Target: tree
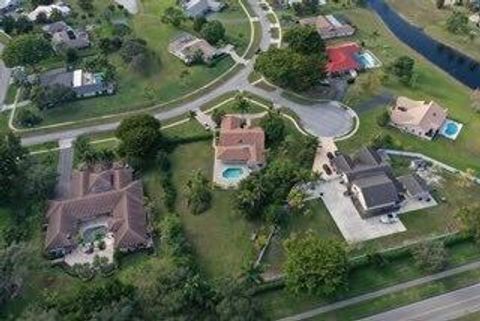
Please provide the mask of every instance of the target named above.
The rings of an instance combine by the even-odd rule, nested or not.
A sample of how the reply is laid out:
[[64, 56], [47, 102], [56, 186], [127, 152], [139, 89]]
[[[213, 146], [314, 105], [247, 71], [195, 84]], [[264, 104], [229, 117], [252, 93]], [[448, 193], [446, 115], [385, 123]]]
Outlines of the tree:
[[423, 270], [430, 273], [438, 272], [442, 270], [446, 267], [447, 263], [447, 255], [443, 242], [438, 242], [427, 241], [419, 244], [415, 246], [412, 250], [412, 254], [416, 265]]
[[170, 24], [176, 27], [179, 27], [186, 19], [186, 18], [183, 12], [180, 8], [174, 7], [169, 7], [167, 8], [166, 8], [161, 18], [161, 21], [166, 24]]
[[43, 121], [43, 118], [38, 109], [34, 107], [30, 108], [26, 107], [18, 109], [18, 110], [16, 118], [16, 121], [20, 124], [25, 127], [33, 127]]
[[276, 112], [269, 112], [268, 116], [261, 119], [260, 126], [264, 129], [266, 141], [267, 146], [275, 146], [281, 143], [284, 139], [286, 135], [286, 129], [285, 124], [280, 114]]
[[390, 114], [387, 109], [380, 114], [377, 116], [376, 120], [377, 124], [381, 127], [384, 127], [388, 125], [390, 121]]
[[84, 59], [82, 66], [84, 70], [94, 73], [103, 73], [103, 79], [107, 82], [114, 81], [116, 77], [116, 69], [114, 65], [110, 63], [109, 59], [104, 55], [95, 55], [95, 56]]
[[398, 58], [397, 58], [390, 67], [391, 72], [400, 79], [401, 82], [407, 85], [410, 85], [412, 78], [414, 74], [415, 61], [413, 58], [406, 56], [402, 56]]
[[72, 88], [59, 84], [56, 84], [48, 87], [44, 87], [39, 85], [33, 87], [31, 91], [30, 96], [31, 100], [37, 108], [41, 110], [53, 108], [54, 107], [65, 102], [71, 101], [76, 98], [76, 94]]
[[337, 241], [321, 239], [310, 231], [301, 236], [294, 235], [285, 241], [285, 246], [287, 258], [284, 266], [285, 278], [287, 289], [296, 294], [304, 292], [311, 294], [325, 296], [330, 296], [334, 294], [339, 290], [345, 287], [347, 281], [348, 263], [346, 252], [343, 244]]
[[4, 304], [9, 300], [19, 295], [23, 284], [24, 278], [27, 274], [28, 270], [26, 262], [29, 260], [28, 256], [32, 254], [31, 251], [26, 248], [24, 244], [16, 244], [0, 250], [0, 306]]
[[97, 154], [95, 150], [91, 144], [90, 139], [86, 136], [83, 135], [78, 137], [75, 141], [73, 145], [74, 149], [74, 156], [77, 162], [81, 163], [85, 163], [88, 165], [93, 165], [98, 159]]
[[220, 126], [222, 120], [225, 115], [225, 111], [219, 108], [218, 108], [213, 111], [211, 116], [213, 121], [215, 122], [217, 126]]
[[464, 34], [468, 32], [469, 30], [469, 25], [468, 27], [469, 20], [467, 15], [462, 12], [458, 11], [454, 11], [448, 18], [446, 23], [447, 29], [450, 32], [454, 34]]
[[200, 32], [203, 26], [207, 23], [207, 19], [203, 16], [197, 16], [199, 17], [195, 17], [193, 21], [193, 30], [197, 32]]
[[147, 114], [140, 114], [124, 119], [116, 130], [115, 135], [120, 141], [118, 149], [119, 154], [131, 161], [139, 162], [141, 164], [145, 164], [151, 157], [152, 159], [159, 147], [162, 139], [160, 129], [160, 122], [152, 116]]
[[270, 81], [281, 87], [288, 88], [298, 91], [306, 91], [319, 83], [319, 81], [325, 77], [325, 68], [326, 60], [320, 55], [313, 55], [309, 56], [303, 55], [288, 49], [271, 48], [267, 51], [260, 54], [256, 60], [255, 65], [255, 71], [261, 73]]
[[23, 174], [22, 162], [27, 158], [27, 152], [21, 145], [20, 138], [9, 131], [5, 133], [1, 134], [0, 147], [0, 202], [10, 202], [15, 195], [18, 188], [22, 188], [19, 184], [19, 179]]
[[19, 321], [59, 321], [62, 319], [60, 319], [58, 311], [54, 310], [55, 309], [45, 310], [39, 307], [35, 306], [36, 307], [29, 308], [21, 314], [21, 316], [16, 320]]
[[2, 55], [3, 60], [8, 67], [22, 66], [25, 65], [33, 67], [41, 61], [49, 57], [52, 53], [52, 49], [50, 43], [44, 38], [42, 36], [30, 34], [21, 35], [8, 42]]
[[317, 31], [313, 26], [307, 26], [297, 25], [285, 31], [284, 39], [288, 44], [289, 48], [296, 52], [306, 55], [324, 55], [326, 47], [325, 48], [325, 43]]
[[137, 55], [144, 54], [147, 52], [147, 43], [145, 40], [137, 38], [133, 38], [135, 39], [129, 39], [124, 42], [121, 48], [120, 53], [121, 56], [124, 61], [124, 62], [129, 63], [133, 60], [133, 58], [137, 56]]
[[203, 25], [201, 29], [201, 33], [204, 39], [208, 42], [214, 45], [218, 43], [225, 38], [225, 29], [223, 25], [220, 21], [216, 20], [211, 20], [213, 21], [209, 21]]
[[208, 180], [201, 171], [195, 171], [192, 175], [186, 184], [186, 188], [187, 204], [193, 214], [199, 214], [209, 209], [211, 204], [212, 197], [210, 184]]
[[290, 208], [293, 213], [299, 213], [299, 214], [303, 213], [306, 205], [306, 200], [307, 196], [305, 192], [301, 187], [295, 186], [290, 190], [290, 191], [287, 197], [287, 202]]
[[215, 311], [218, 316], [218, 321], [258, 321], [265, 320], [259, 307], [249, 290], [249, 285], [248, 283], [235, 280], [228, 280], [222, 284], [218, 296], [221, 298], [215, 307]]
[[79, 57], [77, 50], [73, 48], [68, 48], [65, 52], [65, 61], [67, 65], [69, 65], [73, 64], [78, 61]]
[[247, 113], [250, 109], [250, 104], [249, 102], [242, 93], [237, 93], [234, 99], [233, 108], [236, 111], [243, 114], [243, 113]]
[[443, 9], [445, 5], [445, 0], [436, 0], [436, 7], [439, 9]]
[[78, 0], [77, 2], [79, 6], [82, 10], [90, 12], [91, 10], [92, 12], [94, 8], [93, 4], [93, 0]]
[[477, 242], [480, 242], [480, 204], [473, 204], [475, 205], [465, 206], [459, 209], [456, 214], [456, 217], [459, 221], [462, 227], [462, 229], [465, 233], [474, 237]]
[[60, 10], [56, 9], [53, 9], [48, 19], [51, 22], [55, 22], [62, 21], [64, 18], [63, 14]]

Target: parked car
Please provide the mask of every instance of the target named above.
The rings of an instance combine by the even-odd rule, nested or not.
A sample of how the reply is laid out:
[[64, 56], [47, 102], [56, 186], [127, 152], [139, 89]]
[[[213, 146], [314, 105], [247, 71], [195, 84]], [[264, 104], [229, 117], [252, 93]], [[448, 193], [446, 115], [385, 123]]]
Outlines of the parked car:
[[332, 170], [330, 168], [327, 164], [324, 164], [323, 167], [323, 169], [327, 175], [331, 175], [332, 174]]
[[391, 214], [384, 215], [380, 217], [380, 222], [384, 224], [392, 224], [398, 222], [399, 220], [398, 215], [394, 213], [389, 213]]

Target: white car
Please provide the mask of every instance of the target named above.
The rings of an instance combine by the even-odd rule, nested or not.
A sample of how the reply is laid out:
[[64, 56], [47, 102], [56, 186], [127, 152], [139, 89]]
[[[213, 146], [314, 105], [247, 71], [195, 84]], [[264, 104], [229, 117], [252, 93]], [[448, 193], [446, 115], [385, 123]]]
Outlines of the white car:
[[380, 222], [384, 224], [391, 224], [395, 223], [399, 221], [397, 214], [393, 213], [389, 213], [391, 214], [387, 214], [380, 217]]

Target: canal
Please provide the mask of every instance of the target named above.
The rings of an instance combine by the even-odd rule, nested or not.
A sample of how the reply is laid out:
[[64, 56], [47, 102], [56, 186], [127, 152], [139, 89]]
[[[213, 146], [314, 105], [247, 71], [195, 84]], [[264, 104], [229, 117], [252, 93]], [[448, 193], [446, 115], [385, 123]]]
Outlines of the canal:
[[419, 53], [431, 62], [446, 72], [465, 85], [471, 88], [480, 88], [480, 63], [452, 48], [430, 37], [421, 29], [411, 24], [402, 17], [383, 0], [368, 0], [368, 4], [380, 17], [388, 27], [400, 40]]

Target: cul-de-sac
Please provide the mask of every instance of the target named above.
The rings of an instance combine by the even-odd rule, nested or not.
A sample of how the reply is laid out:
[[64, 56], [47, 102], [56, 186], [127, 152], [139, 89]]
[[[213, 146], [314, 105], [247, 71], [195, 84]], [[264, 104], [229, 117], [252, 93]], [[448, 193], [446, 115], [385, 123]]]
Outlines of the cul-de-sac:
[[477, 321], [480, 315], [480, 0], [0, 0], [0, 321]]

